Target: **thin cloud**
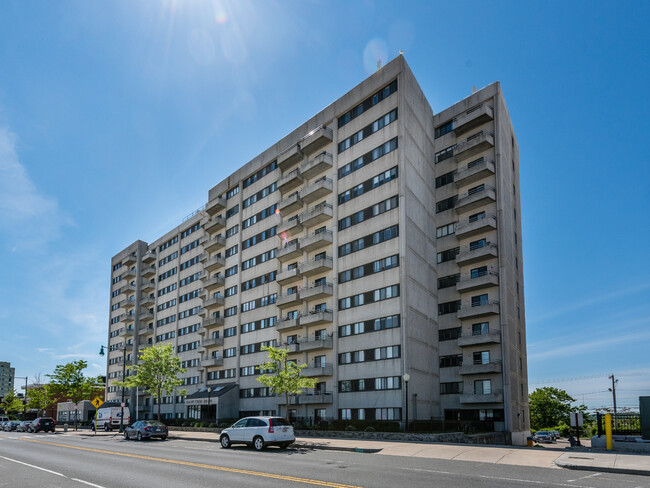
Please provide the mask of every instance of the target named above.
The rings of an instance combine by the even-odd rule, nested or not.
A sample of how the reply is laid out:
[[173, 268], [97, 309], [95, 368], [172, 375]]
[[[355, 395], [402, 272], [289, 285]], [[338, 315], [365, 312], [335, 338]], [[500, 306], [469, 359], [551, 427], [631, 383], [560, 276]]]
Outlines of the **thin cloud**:
[[12, 251], [25, 249], [32, 251], [40, 248], [60, 236], [61, 228], [73, 224], [72, 220], [62, 212], [56, 200], [42, 193], [36, 186], [31, 179], [26, 168], [20, 163], [16, 147], [16, 135], [6, 127], [0, 127], [0, 230]]

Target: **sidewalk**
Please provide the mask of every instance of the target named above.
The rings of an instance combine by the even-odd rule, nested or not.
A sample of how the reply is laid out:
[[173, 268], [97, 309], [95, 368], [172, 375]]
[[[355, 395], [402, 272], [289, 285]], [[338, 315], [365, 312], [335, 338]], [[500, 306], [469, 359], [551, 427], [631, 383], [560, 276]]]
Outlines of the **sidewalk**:
[[[593, 451], [587, 448], [568, 449], [554, 445], [534, 448], [509, 446], [487, 446], [481, 445], [404, 442], [350, 439], [297, 437], [294, 447], [303, 449], [348, 451], [396, 456], [467, 461], [548, 468], [559, 468], [628, 474], [650, 476], [650, 455]], [[218, 442], [218, 435], [211, 432], [198, 432], [170, 430], [170, 439], [190, 441]], [[81, 430], [77, 432], [68, 430], [68, 434], [91, 436], [121, 436], [116, 432], [105, 433], [100, 431], [96, 434], [88, 430]]]

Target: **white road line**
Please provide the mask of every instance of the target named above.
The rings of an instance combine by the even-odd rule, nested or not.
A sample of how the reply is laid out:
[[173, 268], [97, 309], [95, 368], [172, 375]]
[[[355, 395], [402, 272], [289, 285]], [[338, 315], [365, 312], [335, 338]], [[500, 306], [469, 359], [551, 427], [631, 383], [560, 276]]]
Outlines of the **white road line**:
[[105, 487], [79, 479], [74, 478], [70, 478], [71, 480], [79, 482], [84, 484], [90, 486], [97, 488], [105, 488]]
[[573, 482], [593, 477], [602, 475], [602, 473], [596, 473], [588, 475], [576, 479], [568, 480], [566, 481], [569, 482]]
[[20, 464], [40, 470], [59, 476], [63, 477], [67, 477], [61, 473], [60, 473], [53, 471], [40, 467], [26, 463], [13, 459], [2, 456], [0, 456], [0, 458], [13, 462]]

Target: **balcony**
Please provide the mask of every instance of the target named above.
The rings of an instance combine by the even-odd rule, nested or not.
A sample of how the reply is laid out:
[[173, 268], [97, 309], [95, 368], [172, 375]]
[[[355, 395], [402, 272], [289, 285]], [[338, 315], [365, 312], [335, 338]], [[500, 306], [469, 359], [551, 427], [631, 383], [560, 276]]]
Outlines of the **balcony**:
[[319, 224], [328, 220], [332, 218], [333, 214], [333, 209], [332, 205], [325, 203], [321, 203], [306, 211], [300, 214], [300, 220], [303, 225], [308, 227]]
[[136, 291], [136, 285], [133, 283], [128, 283], [121, 289], [122, 293], [127, 293], [125, 294], [131, 293], [135, 293]]
[[464, 394], [460, 395], [460, 404], [470, 404], [493, 403], [503, 403], [503, 395], [502, 391], [498, 390], [490, 393], [478, 394]]
[[214, 357], [216, 358], [210, 358], [201, 360], [200, 364], [201, 368], [214, 367], [218, 367], [223, 366], [223, 358], [219, 357]]
[[282, 308], [297, 307], [301, 305], [303, 301], [298, 292], [290, 294], [280, 295], [277, 297], [276, 306], [282, 309]]
[[135, 321], [135, 315], [133, 314], [123, 314], [121, 317], [120, 321], [127, 325], [129, 324], [133, 324]]
[[280, 200], [278, 207], [281, 213], [287, 214], [302, 209], [303, 203], [297, 190], [289, 195]]
[[324, 177], [322, 177], [300, 191], [300, 197], [304, 202], [309, 204], [322, 199], [332, 193], [333, 189], [333, 183], [331, 179]]
[[224, 218], [220, 216], [216, 216], [202, 222], [202, 225], [205, 231], [212, 234], [225, 228], [225, 223], [226, 223]]
[[303, 228], [300, 222], [298, 214], [288, 219], [283, 219], [278, 228], [277, 234], [281, 236], [286, 236], [288, 239], [302, 232]]
[[464, 212], [492, 203], [496, 202], [496, 191], [493, 187], [486, 185], [481, 185], [466, 193], [459, 195], [456, 205], [457, 212]]
[[135, 300], [130, 300], [126, 299], [119, 302], [120, 307], [129, 310], [127, 309], [131, 309], [135, 307]]
[[155, 289], [155, 283], [154, 279], [149, 281], [145, 280], [141, 283], [141, 288], [143, 292], [154, 291]]
[[332, 142], [333, 138], [333, 133], [332, 129], [324, 126], [322, 126], [307, 134], [302, 140], [300, 144], [302, 151], [306, 154], [311, 154], [321, 149]]
[[320, 299], [332, 296], [333, 292], [333, 287], [331, 283], [327, 283], [315, 286], [301, 289], [300, 294], [302, 299], [307, 301], [310, 300]]
[[285, 269], [279, 273], [278, 273], [276, 277], [276, 281], [281, 285], [285, 285], [293, 283], [302, 280], [302, 275], [298, 267], [295, 267], [291, 269]]
[[480, 180], [495, 174], [495, 165], [494, 161], [486, 159], [482, 157], [467, 164], [465, 168], [459, 170], [455, 176], [454, 181], [457, 187], [460, 187]]
[[224, 317], [217, 317], [211, 316], [209, 317], [204, 317], [201, 326], [199, 329], [199, 334], [205, 334], [206, 332], [222, 326], [224, 325]]
[[155, 276], [156, 272], [156, 271], [155, 267], [151, 266], [144, 266], [141, 272], [142, 276], [145, 278], [149, 278]]
[[308, 377], [312, 377], [333, 376], [333, 364], [321, 364], [323, 365], [311, 366], [305, 368], [301, 371], [302, 375]]
[[225, 258], [221, 256], [213, 256], [205, 261], [204, 267], [208, 272], [213, 272], [225, 266]]
[[278, 165], [283, 172], [303, 159], [303, 153], [298, 145], [293, 145], [278, 156], [277, 161]]
[[468, 246], [464, 247], [456, 257], [456, 262], [458, 265], [469, 264], [491, 259], [497, 257], [497, 245], [487, 242], [484, 246], [472, 249]]
[[129, 254], [122, 259], [122, 263], [125, 265], [134, 264], [137, 260], [135, 253], [130, 253], [132, 254]]
[[283, 194], [290, 192], [299, 186], [302, 185], [304, 180], [298, 168], [297, 168], [285, 174], [278, 180], [277, 187], [281, 194], [285, 195]]
[[143, 259], [142, 259], [145, 264], [154, 264], [157, 259], [156, 253], [154, 251], [150, 251], [144, 254]]
[[154, 334], [154, 330], [153, 326], [146, 326], [142, 327], [138, 330], [138, 334], [140, 337], [144, 337], [151, 336]]
[[304, 341], [288, 344], [288, 349], [291, 353], [312, 351], [319, 350], [328, 349], [332, 349], [333, 345], [333, 341], [331, 336], [326, 338], [307, 340]]
[[302, 405], [325, 404], [333, 404], [333, 397], [332, 393], [316, 393], [312, 394], [305, 393], [295, 396], [296, 403]]
[[206, 276], [201, 278], [201, 280], [204, 290], [211, 291], [224, 286], [225, 282], [225, 278], [222, 276], [210, 276], [207, 273]]
[[495, 215], [485, 215], [485, 217], [473, 219], [472, 221], [465, 219], [459, 222], [456, 229], [456, 235], [459, 239], [491, 231], [497, 229], [497, 223]]
[[332, 244], [333, 242], [333, 232], [329, 230], [325, 230], [321, 231], [315, 232], [308, 236], [304, 238], [300, 239], [300, 245], [303, 250], [310, 252]]
[[210, 297], [203, 300], [203, 310], [201, 310], [201, 313], [206, 312], [210, 313], [220, 307], [224, 307], [224, 297], [218, 296], [216, 297]]
[[144, 306], [153, 305], [155, 302], [156, 304], [156, 297], [152, 296], [144, 296], [140, 298], [140, 305]]
[[325, 257], [325, 258], [308, 261], [306, 261], [300, 264], [300, 269], [301, 273], [305, 276], [312, 276], [318, 274], [327, 272], [333, 270], [333, 261], [332, 257]]
[[453, 129], [457, 137], [493, 119], [494, 117], [492, 107], [483, 103], [470, 109], [456, 117], [453, 122]]
[[327, 324], [331, 324], [333, 320], [333, 313], [331, 310], [327, 310], [321, 311], [314, 310], [309, 312], [309, 314], [303, 315], [300, 319], [300, 324], [307, 326]]
[[501, 335], [500, 331], [492, 331], [485, 334], [466, 336], [461, 336], [458, 340], [458, 347], [468, 347], [480, 345], [495, 344], [501, 342]]
[[460, 292], [476, 290], [489, 287], [498, 286], [498, 272], [488, 272], [482, 273], [478, 276], [474, 278], [469, 278], [463, 279], [457, 283], [456, 290]]
[[487, 303], [476, 306], [471, 306], [461, 308], [461, 309], [457, 311], [457, 318], [461, 319], [474, 318], [482, 317], [492, 315], [498, 315], [500, 310], [499, 306], [499, 302], [494, 300]]
[[210, 348], [219, 347], [223, 346], [224, 342], [224, 338], [222, 337], [209, 337], [201, 340], [200, 346], [203, 348]]
[[277, 258], [282, 262], [293, 260], [302, 256], [303, 252], [297, 239], [296, 239], [287, 243], [282, 247], [278, 249], [277, 254]]
[[301, 322], [300, 324], [301, 317], [298, 316], [294, 318], [280, 318], [276, 326], [278, 331], [285, 331], [294, 330], [302, 327]]
[[210, 216], [214, 216], [218, 214], [223, 211], [226, 207], [226, 200], [222, 197], [218, 197], [206, 203], [205, 210]]
[[454, 158], [456, 162], [469, 158], [491, 147], [494, 147], [494, 135], [486, 130], [483, 130], [468, 137], [465, 141], [458, 144], [454, 150]]
[[332, 168], [333, 160], [332, 155], [326, 152], [321, 152], [320, 154], [302, 164], [301, 169], [302, 174], [307, 178], [313, 177], [319, 174]]
[[218, 235], [211, 238], [207, 238], [203, 239], [201, 243], [205, 251], [211, 253], [221, 248], [224, 248], [226, 244], [226, 240], [222, 235]]
[[136, 270], [134, 269], [128, 269], [124, 271], [122, 275], [122, 279], [126, 279], [135, 278], [136, 274]]
[[139, 321], [143, 322], [149, 320], [153, 320], [154, 316], [154, 313], [150, 311], [146, 310], [147, 311], [142, 311], [139, 316]]
[[135, 331], [133, 326], [129, 326], [129, 327], [122, 328], [119, 333], [119, 337], [133, 337]]
[[459, 370], [461, 375], [472, 375], [481, 374], [500, 373], [502, 370], [502, 365], [501, 361], [492, 361], [485, 364], [478, 364], [462, 365]]

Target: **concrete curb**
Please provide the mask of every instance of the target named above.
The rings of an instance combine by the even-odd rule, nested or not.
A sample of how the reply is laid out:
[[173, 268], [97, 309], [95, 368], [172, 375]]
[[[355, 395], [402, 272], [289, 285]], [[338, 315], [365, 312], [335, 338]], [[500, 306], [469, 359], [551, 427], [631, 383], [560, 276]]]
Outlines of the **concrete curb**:
[[597, 466], [588, 466], [568, 463], [561, 461], [555, 460], [554, 464], [563, 469], [587, 471], [600, 472], [612, 473], [617, 474], [624, 474], [646, 476], [650, 476], [650, 471], [644, 470], [640, 470], [624, 468], [607, 467]]

